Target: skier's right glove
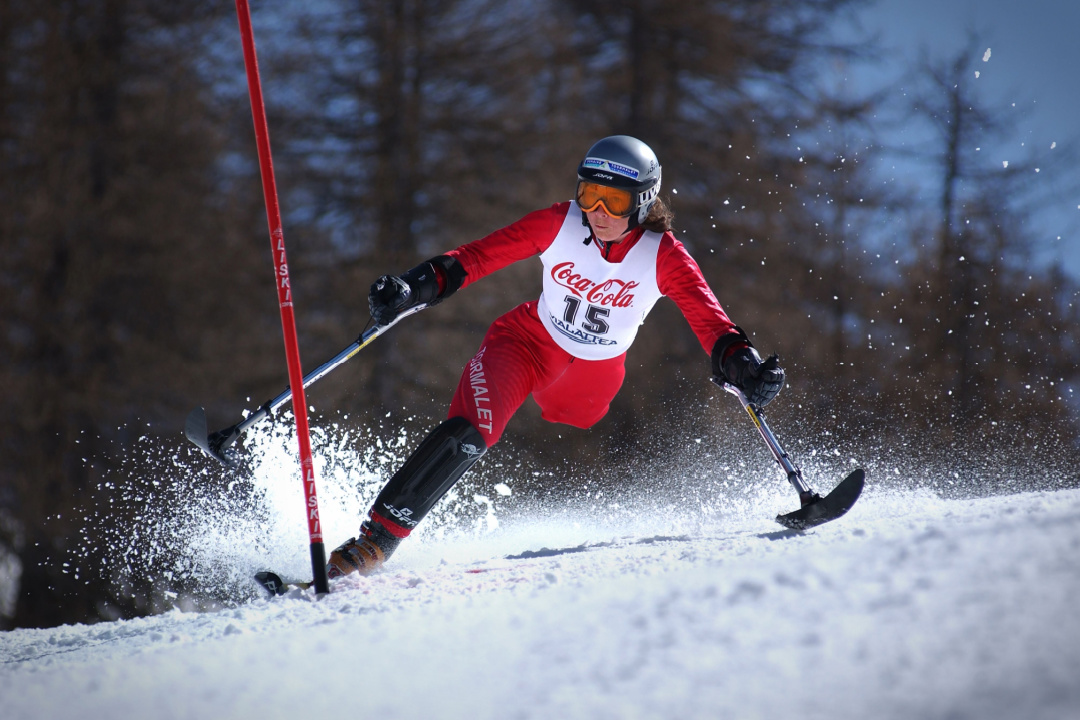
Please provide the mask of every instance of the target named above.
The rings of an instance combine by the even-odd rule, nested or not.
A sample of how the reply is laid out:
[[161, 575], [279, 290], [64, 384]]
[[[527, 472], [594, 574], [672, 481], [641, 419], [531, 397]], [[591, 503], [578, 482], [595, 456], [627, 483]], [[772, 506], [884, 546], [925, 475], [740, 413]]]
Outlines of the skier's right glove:
[[456, 259], [443, 255], [424, 262], [400, 276], [382, 275], [370, 287], [368, 299], [370, 312], [377, 325], [389, 325], [404, 311], [421, 304], [433, 305], [448, 297], [463, 285], [466, 274], [460, 263]]
[[723, 361], [722, 374], [725, 380], [741, 390], [749, 403], [762, 407], [769, 403], [782, 389], [785, 379], [785, 372], [779, 365], [778, 355], [774, 354], [763, 361], [757, 351], [751, 345], [734, 351]]
[[389, 275], [383, 275], [377, 279], [370, 289], [368, 299], [370, 312], [377, 325], [383, 326], [391, 324], [401, 312], [415, 306], [419, 303], [419, 289], [414, 289], [404, 276], [400, 277]]

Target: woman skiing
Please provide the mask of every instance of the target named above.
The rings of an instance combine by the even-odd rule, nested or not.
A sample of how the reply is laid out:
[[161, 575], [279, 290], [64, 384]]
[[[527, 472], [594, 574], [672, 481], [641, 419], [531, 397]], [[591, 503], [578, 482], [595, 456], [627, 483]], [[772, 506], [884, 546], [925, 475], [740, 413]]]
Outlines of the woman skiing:
[[625, 354], [647, 314], [662, 295], [674, 300], [711, 359], [712, 374], [740, 388], [751, 402], [763, 407], [782, 389], [785, 376], [775, 355], [764, 361], [717, 301], [693, 259], [671, 232], [672, 214], [660, 197], [661, 167], [653, 151], [642, 141], [622, 135], [604, 138], [591, 147], [579, 166], [576, 199], [536, 211], [494, 233], [427, 261], [400, 276], [383, 275], [371, 287], [368, 301], [373, 319], [381, 326], [393, 322], [401, 312], [418, 305], [441, 302], [458, 290], [510, 264], [540, 254], [544, 271], [542, 296], [508, 311], [491, 325], [476, 355], [466, 364], [445, 421], [433, 430], [380, 491], [358, 533], [331, 553], [327, 568], [330, 579], [356, 572], [367, 574], [383, 564], [452, 485], [500, 438], [510, 418], [531, 393], [546, 420], [587, 429], [603, 417], [623, 382]]

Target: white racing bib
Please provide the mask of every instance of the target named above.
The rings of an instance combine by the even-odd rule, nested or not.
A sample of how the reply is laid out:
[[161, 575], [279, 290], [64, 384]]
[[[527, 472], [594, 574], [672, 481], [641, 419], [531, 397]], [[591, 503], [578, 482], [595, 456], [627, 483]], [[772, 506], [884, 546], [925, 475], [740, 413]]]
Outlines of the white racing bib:
[[592, 243], [584, 244], [584, 235], [589, 231], [580, 224], [581, 209], [572, 202], [556, 239], [540, 256], [544, 268], [543, 291], [538, 304], [538, 313], [543, 324], [558, 345], [575, 357], [591, 360], [609, 359], [624, 353], [634, 341], [639, 327], [661, 295], [656, 280], [656, 261], [661, 235], [647, 230], [620, 263], [609, 263]]

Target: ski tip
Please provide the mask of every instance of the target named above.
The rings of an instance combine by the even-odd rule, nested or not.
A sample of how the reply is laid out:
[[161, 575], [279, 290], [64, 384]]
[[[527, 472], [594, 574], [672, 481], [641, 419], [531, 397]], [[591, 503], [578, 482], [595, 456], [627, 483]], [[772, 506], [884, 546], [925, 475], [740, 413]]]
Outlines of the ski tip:
[[228, 447], [236, 439], [231, 433], [235, 432], [236, 426], [218, 432], [211, 436], [208, 431], [206, 415], [203, 407], [196, 407], [188, 416], [185, 423], [185, 434], [189, 441], [205, 453], [230, 469], [235, 470], [241, 466], [235, 449]]
[[280, 576], [275, 573], [268, 571], [259, 571], [254, 577], [257, 583], [273, 597], [283, 595], [287, 592], [288, 584], [283, 581]]
[[865, 485], [865, 471], [861, 468], [857, 468], [846, 477], [833, 491], [833, 493], [841, 492], [847, 497], [849, 501], [848, 505], [849, 509], [859, 497]]
[[185, 434], [188, 440], [205, 451], [209, 453], [207, 422], [205, 411], [203, 407], [195, 407], [188, 416], [185, 423]]
[[282, 579], [280, 575], [270, 571], [261, 571], [254, 574], [254, 578], [259, 585], [269, 594], [271, 598], [287, 594], [291, 590], [306, 590], [316, 585], [313, 581], [308, 581], [288, 580]]

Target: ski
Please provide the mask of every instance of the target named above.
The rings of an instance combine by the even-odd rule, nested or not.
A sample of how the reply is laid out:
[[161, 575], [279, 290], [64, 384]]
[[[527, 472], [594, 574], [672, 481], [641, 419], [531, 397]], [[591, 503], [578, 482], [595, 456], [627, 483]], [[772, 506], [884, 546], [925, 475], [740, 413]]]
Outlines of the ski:
[[291, 590], [306, 590], [314, 586], [314, 581], [284, 580], [276, 573], [269, 571], [260, 571], [253, 576], [256, 581], [271, 597], [281, 596], [286, 594]]
[[860, 496], [865, 480], [865, 472], [861, 469], [857, 469], [851, 473], [824, 497], [816, 496], [798, 510], [785, 514], [778, 514], [775, 521], [792, 530], [802, 531], [836, 519], [848, 512]]

